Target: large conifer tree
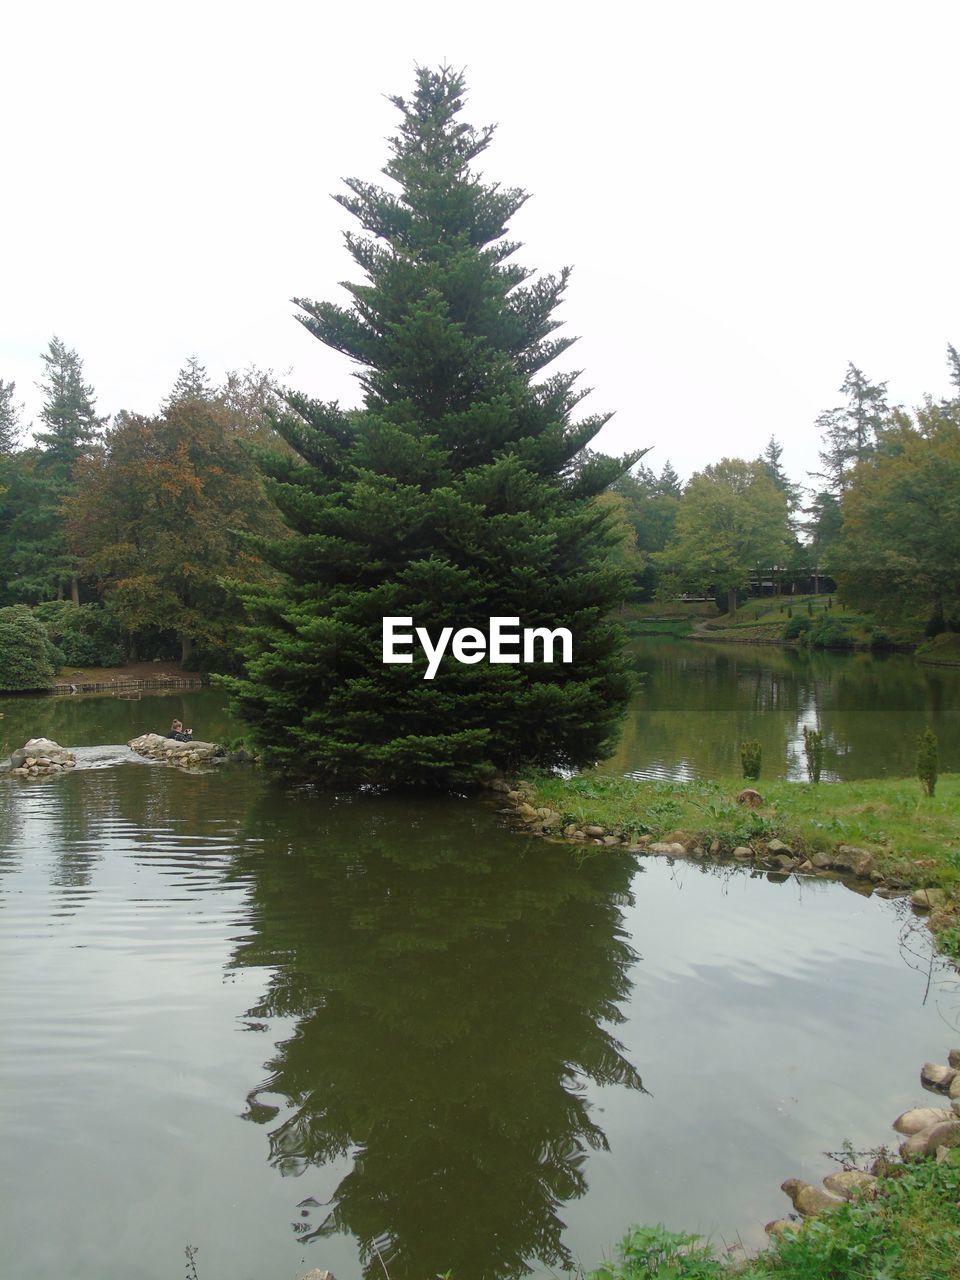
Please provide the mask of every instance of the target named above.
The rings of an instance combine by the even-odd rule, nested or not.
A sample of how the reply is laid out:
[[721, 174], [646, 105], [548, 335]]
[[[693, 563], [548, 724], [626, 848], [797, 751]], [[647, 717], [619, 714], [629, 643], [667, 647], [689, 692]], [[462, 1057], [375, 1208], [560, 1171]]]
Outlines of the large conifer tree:
[[[554, 337], [554, 315], [569, 273], [538, 277], [510, 260], [518, 244], [504, 238], [507, 222], [527, 199], [523, 191], [484, 182], [471, 167], [493, 136], [461, 121], [463, 78], [457, 72], [419, 70], [413, 99], [392, 98], [402, 117], [385, 172], [397, 191], [350, 179], [340, 200], [366, 234], [346, 234], [348, 248], [367, 280], [346, 285], [351, 306], [297, 299], [301, 321], [315, 337], [359, 363], [364, 407], [354, 412], [289, 392], [277, 427], [298, 457], [262, 457], [275, 499], [296, 536], [263, 546], [265, 555], [286, 576], [284, 589], [248, 592], [247, 675], [231, 683], [236, 702], [272, 762], [300, 769], [327, 782], [449, 785], [526, 762], [579, 765], [603, 754], [630, 686], [617, 625], [610, 619], [627, 586], [611, 550], [619, 538], [596, 497], [640, 455], [614, 461], [585, 449], [610, 415], [570, 420], [585, 392], [574, 390], [576, 372], [537, 377], [573, 340]], [[413, 665], [382, 665], [382, 617], [411, 617], [435, 638], [442, 626], [486, 628], [490, 616], [519, 616], [522, 626], [568, 627], [573, 633], [573, 664], [462, 665], [449, 657], [429, 682], [417, 647]]]

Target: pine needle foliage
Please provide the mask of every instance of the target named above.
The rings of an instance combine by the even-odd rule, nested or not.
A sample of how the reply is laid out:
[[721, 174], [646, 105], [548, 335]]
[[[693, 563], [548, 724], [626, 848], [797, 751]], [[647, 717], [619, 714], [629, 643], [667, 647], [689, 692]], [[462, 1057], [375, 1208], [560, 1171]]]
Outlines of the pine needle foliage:
[[[472, 167], [494, 133], [462, 122], [463, 76], [445, 68], [418, 70], [412, 99], [392, 98], [402, 118], [385, 169], [391, 190], [352, 178], [338, 201], [360, 224], [345, 242], [365, 280], [346, 284], [349, 306], [295, 299], [308, 332], [357, 363], [364, 405], [354, 412], [289, 391], [275, 425], [294, 455], [257, 455], [293, 537], [264, 544], [260, 551], [283, 574], [283, 587], [244, 592], [252, 622], [246, 640], [246, 675], [228, 684], [267, 761], [333, 785], [459, 785], [520, 764], [579, 765], [602, 756], [617, 725], [630, 684], [619, 626], [610, 618], [628, 588], [615, 554], [619, 536], [606, 509], [594, 500], [641, 455], [610, 459], [586, 448], [610, 415], [572, 416], [586, 392], [574, 389], [578, 373], [541, 374], [574, 340], [557, 336], [554, 315], [570, 273], [537, 276], [510, 260], [518, 245], [505, 237], [507, 224], [527, 198], [523, 191], [486, 182]], [[430, 682], [417, 645], [413, 665], [382, 664], [382, 617], [411, 617], [435, 638], [442, 626], [487, 628], [491, 616], [520, 617], [522, 626], [569, 627], [575, 640], [573, 664], [463, 665], [448, 657]]]

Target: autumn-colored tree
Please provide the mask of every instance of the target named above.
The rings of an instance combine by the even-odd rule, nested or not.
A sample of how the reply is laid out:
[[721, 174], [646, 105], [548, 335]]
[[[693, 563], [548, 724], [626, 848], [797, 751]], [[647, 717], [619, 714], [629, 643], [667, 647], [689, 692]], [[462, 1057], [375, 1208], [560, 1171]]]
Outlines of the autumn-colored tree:
[[184, 662], [197, 644], [213, 665], [223, 665], [232, 651], [230, 636], [237, 619], [236, 606], [222, 584], [224, 577], [255, 581], [265, 572], [242, 538], [243, 533], [279, 531], [256, 472], [230, 427], [228, 413], [221, 405], [194, 400], [174, 403], [158, 418], [121, 415], [94, 456], [77, 463], [78, 492], [65, 503], [69, 543], [134, 640], [139, 632], [157, 628], [177, 634]]

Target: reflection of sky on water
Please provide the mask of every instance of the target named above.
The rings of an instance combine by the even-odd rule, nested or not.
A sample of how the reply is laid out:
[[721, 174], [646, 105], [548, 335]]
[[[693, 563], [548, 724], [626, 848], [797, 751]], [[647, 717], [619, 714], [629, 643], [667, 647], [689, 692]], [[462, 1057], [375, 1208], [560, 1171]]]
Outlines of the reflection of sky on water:
[[[192, 777], [157, 767], [82, 771], [50, 785], [0, 784], [0, 1111], [15, 1174], [0, 1201], [0, 1233], [26, 1274], [67, 1273], [79, 1280], [176, 1275], [185, 1243], [198, 1244], [203, 1280], [294, 1274], [318, 1265], [346, 1278], [359, 1273], [356, 1242], [344, 1236], [302, 1243], [354, 1167], [357, 1146], [322, 1164], [293, 1162], [297, 1179], [270, 1164], [270, 1134], [285, 1120], [346, 1101], [316, 1015], [346, 996], [378, 1017], [378, 1002], [403, 992], [394, 972], [362, 969], [367, 937], [405, 903], [396, 938], [429, 1000], [387, 1014], [448, 1032], [455, 1012], [432, 1004], [474, 955], [485, 973], [496, 958], [500, 901], [526, 904], [506, 927], [518, 965], [486, 1013], [464, 1000], [465, 1024], [503, 1074], [476, 1069], [477, 1081], [533, 1080], [544, 1064], [509, 1059], [517, 1029], [569, 997], [571, 973], [603, 992], [603, 917], [596, 917], [587, 940], [565, 925], [527, 947], [544, 909], [530, 867], [552, 868], [571, 853], [499, 830], [486, 807], [451, 802], [431, 809], [376, 800], [323, 801], [305, 794], [264, 800], [255, 774]], [[586, 1154], [587, 1191], [560, 1208], [571, 1252], [592, 1266], [633, 1220], [756, 1239], [762, 1223], [788, 1207], [777, 1186], [789, 1174], [819, 1180], [829, 1169], [823, 1150], [891, 1141], [890, 1120], [907, 1106], [931, 1100], [918, 1086], [918, 1066], [956, 1043], [959, 999], [954, 977], [931, 970], [928, 938], [899, 903], [867, 898], [828, 882], [771, 881], [748, 870], [646, 859], [632, 880], [632, 897], [607, 893], [607, 906], [634, 952], [620, 1024], [609, 1026], [650, 1094], [576, 1078], [610, 1147]], [[387, 1096], [399, 1121], [389, 1065], [367, 1044], [348, 1064], [376, 1128], [378, 1099]], [[443, 873], [442, 918], [404, 887], [412, 856], [430, 885], [451, 843], [484, 877]], [[264, 1087], [255, 1099], [278, 1110], [278, 1121], [242, 1123], [244, 1101], [270, 1078], [264, 1065], [283, 1054], [296, 1056], [296, 1097]], [[292, 1010], [253, 1016], [270, 989], [289, 993]], [[421, 1151], [419, 1111], [410, 1109], [408, 1142]], [[501, 1099], [523, 1132], [525, 1099]], [[550, 1023], [551, 1054], [568, 1032]], [[599, 862], [590, 893], [604, 899]], [[328, 855], [346, 851], [340, 871]], [[404, 1187], [385, 1187], [401, 1203]]]

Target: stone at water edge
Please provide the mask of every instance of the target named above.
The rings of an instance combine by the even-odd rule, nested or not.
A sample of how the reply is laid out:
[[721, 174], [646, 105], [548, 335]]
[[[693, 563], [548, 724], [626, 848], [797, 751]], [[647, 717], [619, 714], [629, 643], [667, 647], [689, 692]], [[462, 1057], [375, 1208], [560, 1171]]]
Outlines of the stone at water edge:
[[947, 896], [944, 890], [933, 888], [922, 888], [914, 891], [911, 895], [911, 905], [919, 909], [931, 910], [945, 905], [947, 901]]
[[940, 1108], [924, 1107], [910, 1109], [901, 1114], [893, 1123], [894, 1130], [906, 1136], [910, 1136], [929, 1128], [934, 1125], [953, 1118], [951, 1110]]
[[948, 1096], [952, 1099], [960, 1100], [960, 1071], [957, 1071], [957, 1073], [950, 1084], [948, 1091]]
[[953, 1049], [949, 1051], [948, 1058], [948, 1065], [956, 1070], [960, 1070], [960, 1049]]
[[800, 1230], [800, 1224], [790, 1219], [780, 1219], [769, 1222], [765, 1225], [764, 1229], [767, 1234], [771, 1236], [778, 1237], [783, 1235], [787, 1232], [796, 1232]]
[[812, 1216], [836, 1208], [844, 1202], [813, 1186], [796, 1178], [790, 1178], [781, 1183], [781, 1188], [790, 1198], [796, 1210], [803, 1216]]
[[877, 1179], [874, 1175], [858, 1170], [844, 1170], [824, 1177], [823, 1182], [824, 1187], [829, 1191], [845, 1200], [855, 1199], [858, 1195], [868, 1198], [874, 1198]]
[[647, 852], [663, 856], [680, 857], [684, 856], [686, 851], [684, 845], [674, 842], [657, 842], [647, 845]]
[[869, 876], [874, 871], [874, 856], [870, 851], [853, 846], [845, 845], [840, 845], [835, 852], [833, 866], [839, 869], [851, 871], [855, 875], [863, 877]]
[[732, 856], [739, 859], [743, 859], [752, 858], [754, 855], [752, 848], [745, 846], [738, 846], [733, 849]]
[[940, 1146], [950, 1148], [960, 1146], [960, 1120], [955, 1117], [941, 1122], [910, 1136], [900, 1147], [900, 1156], [905, 1161], [924, 1157], [935, 1153]]
[[795, 856], [792, 848], [777, 838], [768, 842], [766, 846], [767, 853], [771, 855], [785, 855], [791, 857]]
[[956, 1070], [952, 1067], [927, 1062], [921, 1067], [920, 1079], [923, 1087], [941, 1092], [947, 1092], [957, 1075]]

